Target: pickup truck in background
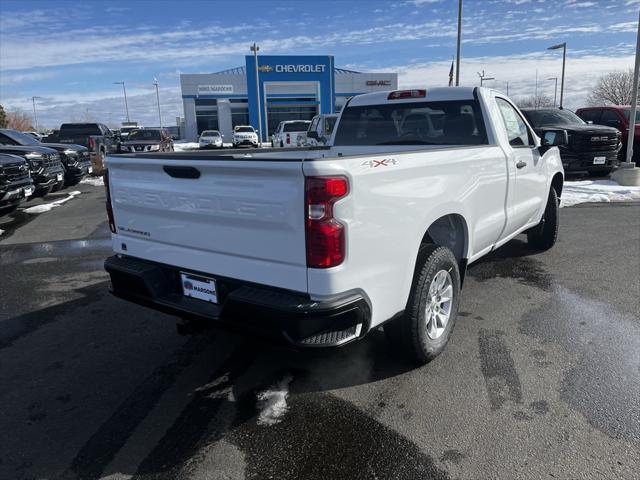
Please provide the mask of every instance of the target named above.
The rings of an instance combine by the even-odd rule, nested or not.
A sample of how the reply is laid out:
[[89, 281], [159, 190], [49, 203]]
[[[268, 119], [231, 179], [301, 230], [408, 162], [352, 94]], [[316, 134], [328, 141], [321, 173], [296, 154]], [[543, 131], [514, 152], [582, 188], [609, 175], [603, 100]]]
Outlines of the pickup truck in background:
[[38, 145], [31, 145], [25, 146], [19, 145], [9, 142], [0, 135], [0, 153], [20, 156], [26, 160], [29, 167], [30, 175], [34, 185], [33, 196], [44, 196], [53, 191], [58, 190], [64, 186], [64, 169], [60, 160], [59, 154], [53, 149]]
[[13, 155], [0, 153], [0, 215], [4, 215], [15, 211], [19, 205], [33, 194], [34, 188], [29, 172], [29, 168], [26, 161], [21, 157]]
[[118, 138], [111, 132], [107, 126], [100, 123], [67, 123], [61, 125], [58, 135], [58, 142], [64, 144], [75, 144], [84, 146], [88, 148], [93, 166], [93, 173], [97, 175], [101, 175], [104, 169], [103, 162], [107, 154], [117, 152], [118, 144]]
[[[626, 161], [626, 155], [630, 123], [630, 106], [611, 106], [581, 108], [576, 111], [576, 114], [585, 121], [593, 124], [606, 126], [615, 128], [621, 132], [622, 147], [619, 152], [619, 161]], [[637, 166], [640, 166], [640, 115], [638, 115], [635, 122], [633, 146], [633, 160]]]
[[565, 130], [549, 128], [540, 139], [511, 100], [491, 89], [455, 87], [369, 93], [351, 98], [340, 113], [329, 147], [222, 154], [201, 152], [109, 156], [106, 160], [107, 210], [114, 254], [105, 261], [113, 295], [180, 317], [179, 331], [187, 332], [211, 325], [278, 338], [300, 347], [338, 346], [361, 338], [382, 325], [391, 343], [417, 363], [427, 363], [444, 349], [456, 321], [465, 267], [524, 232], [531, 246], [542, 251], [555, 245], [558, 231], [558, 200], [562, 192], [564, 172], [557, 147], [567, 143]]
[[311, 122], [303, 120], [294, 120], [290, 121], [284, 121], [279, 124], [272, 136], [272, 146], [275, 148], [283, 148], [298, 147], [300, 143], [300, 139], [306, 137], [306, 133]]
[[299, 146], [327, 146], [330, 139], [337, 120], [339, 115], [337, 114], [322, 114], [316, 116], [313, 118], [306, 134], [302, 140]]
[[64, 171], [64, 186], [70, 186], [79, 183], [83, 177], [92, 173], [92, 167], [89, 152], [87, 148], [80, 145], [53, 143], [44, 143], [35, 139], [33, 136], [11, 129], [0, 129], [0, 143], [10, 145], [33, 146], [41, 146], [53, 149], [58, 152]]
[[560, 147], [560, 154], [565, 172], [586, 172], [591, 176], [604, 176], [609, 174], [619, 165], [618, 154], [621, 148], [620, 132], [611, 127], [587, 124], [578, 116], [569, 110], [556, 108], [526, 108], [521, 110], [538, 135], [542, 136], [548, 128], [566, 130], [568, 135], [568, 144]]

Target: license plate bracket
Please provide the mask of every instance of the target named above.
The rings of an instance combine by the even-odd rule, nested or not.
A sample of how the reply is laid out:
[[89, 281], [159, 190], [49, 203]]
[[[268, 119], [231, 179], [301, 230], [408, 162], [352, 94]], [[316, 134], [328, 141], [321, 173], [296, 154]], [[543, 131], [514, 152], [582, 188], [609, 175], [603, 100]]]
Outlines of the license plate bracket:
[[606, 157], [604, 156], [595, 156], [593, 160], [593, 164], [596, 165], [604, 165], [606, 162]]
[[217, 287], [216, 280], [212, 278], [183, 272], [180, 272], [181, 283], [182, 287], [183, 295], [189, 297], [215, 304], [219, 303], [218, 302]]

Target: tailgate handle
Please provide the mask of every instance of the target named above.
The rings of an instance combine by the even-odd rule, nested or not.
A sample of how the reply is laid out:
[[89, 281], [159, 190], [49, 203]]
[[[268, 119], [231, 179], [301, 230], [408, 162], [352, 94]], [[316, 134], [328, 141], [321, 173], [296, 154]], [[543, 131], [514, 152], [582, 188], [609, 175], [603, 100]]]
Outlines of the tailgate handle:
[[172, 177], [177, 178], [198, 179], [201, 175], [199, 170], [193, 167], [187, 166], [163, 166], [163, 170]]

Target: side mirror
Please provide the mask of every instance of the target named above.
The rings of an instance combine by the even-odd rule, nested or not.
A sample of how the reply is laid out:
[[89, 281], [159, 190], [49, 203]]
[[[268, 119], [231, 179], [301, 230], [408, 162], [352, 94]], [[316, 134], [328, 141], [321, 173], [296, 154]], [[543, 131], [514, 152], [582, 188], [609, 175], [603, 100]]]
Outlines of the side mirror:
[[568, 143], [568, 135], [566, 130], [556, 129], [549, 129], [541, 132], [542, 134], [540, 150], [542, 154], [553, 147], [567, 145]]
[[318, 132], [314, 130], [312, 130], [307, 132], [307, 137], [310, 138], [314, 139], [318, 141], [320, 140]]

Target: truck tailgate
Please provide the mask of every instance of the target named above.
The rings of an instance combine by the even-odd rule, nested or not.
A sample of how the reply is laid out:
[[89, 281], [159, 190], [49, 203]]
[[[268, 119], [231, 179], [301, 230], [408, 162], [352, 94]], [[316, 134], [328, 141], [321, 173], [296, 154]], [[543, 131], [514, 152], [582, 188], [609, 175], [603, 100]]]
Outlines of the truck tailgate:
[[144, 157], [119, 157], [107, 157], [111, 195], [117, 233], [113, 237], [113, 248], [117, 253], [159, 262], [188, 270], [307, 292], [304, 213], [304, 179], [300, 161], [265, 160], [261, 161], [201, 159], [197, 160]]

